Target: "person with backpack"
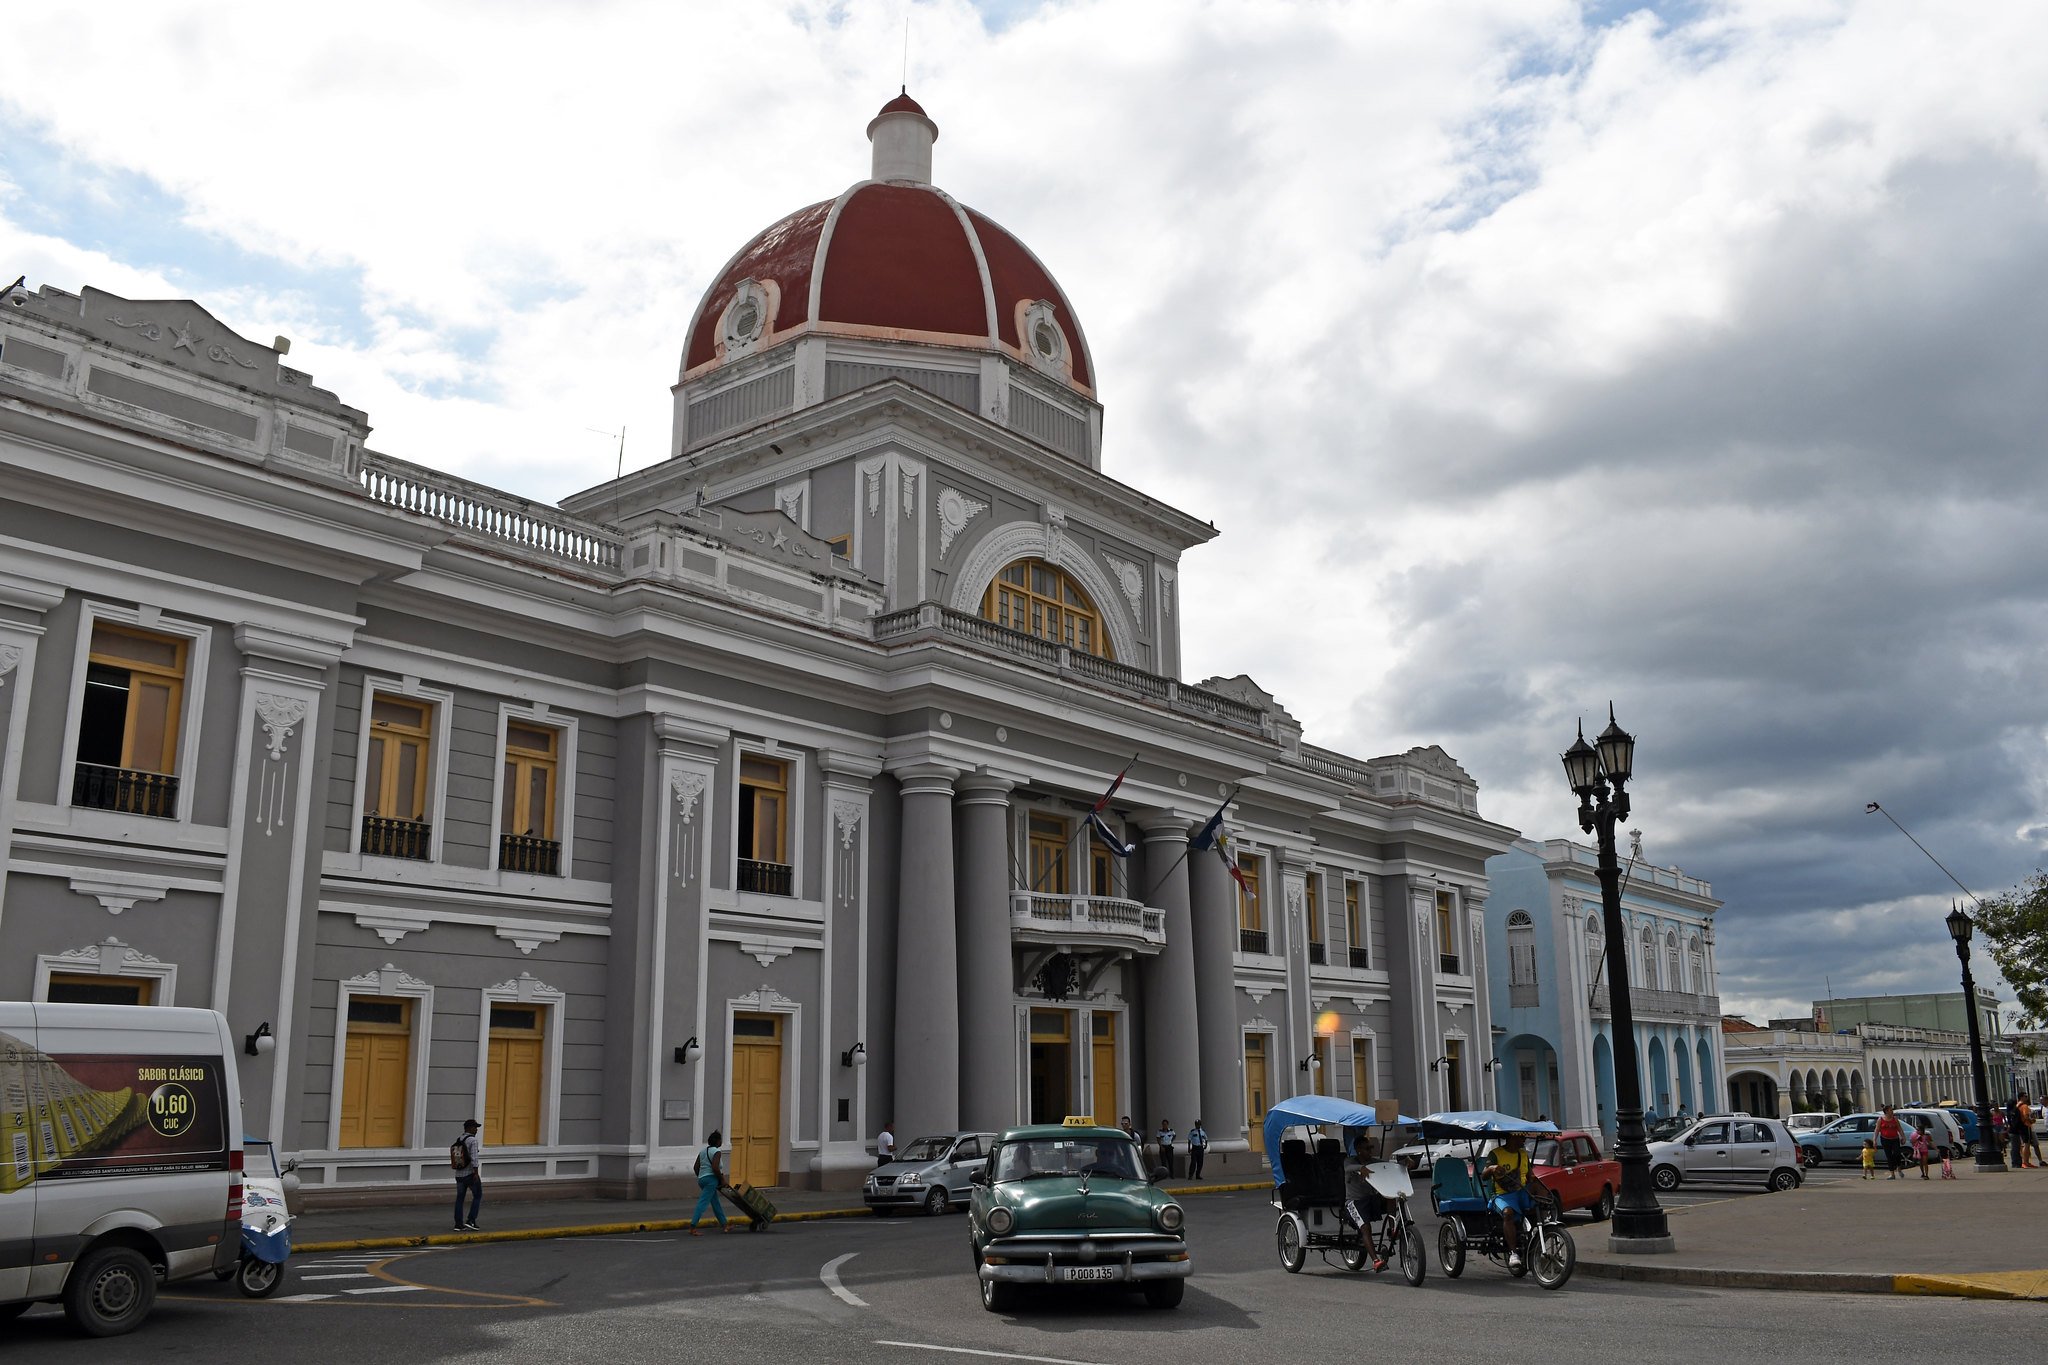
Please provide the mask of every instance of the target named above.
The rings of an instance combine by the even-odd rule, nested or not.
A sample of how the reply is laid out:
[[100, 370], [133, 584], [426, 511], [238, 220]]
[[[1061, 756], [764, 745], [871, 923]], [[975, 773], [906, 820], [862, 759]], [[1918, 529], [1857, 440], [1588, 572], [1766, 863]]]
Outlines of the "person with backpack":
[[[481, 1175], [481, 1144], [478, 1120], [465, 1120], [463, 1135], [451, 1144], [449, 1151], [451, 1167], [455, 1173], [455, 1199], [454, 1226], [456, 1231], [478, 1231], [477, 1218], [480, 1214], [483, 1195]], [[468, 1214], [465, 1218], [465, 1195], [469, 1198]]]
[[721, 1231], [727, 1230], [727, 1220], [722, 1210], [720, 1196], [724, 1181], [721, 1165], [722, 1132], [715, 1130], [709, 1134], [707, 1145], [700, 1151], [695, 1168], [700, 1191], [700, 1197], [690, 1221], [690, 1236], [701, 1236], [697, 1224], [708, 1207], [716, 1217]]

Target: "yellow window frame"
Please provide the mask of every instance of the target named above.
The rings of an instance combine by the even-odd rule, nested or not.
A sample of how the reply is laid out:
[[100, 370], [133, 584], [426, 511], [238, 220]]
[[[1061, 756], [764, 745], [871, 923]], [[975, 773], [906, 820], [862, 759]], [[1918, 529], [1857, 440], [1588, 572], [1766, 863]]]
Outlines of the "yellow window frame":
[[1348, 879], [1345, 884], [1347, 939], [1349, 948], [1369, 947], [1363, 940], [1363, 925], [1361, 917], [1361, 906], [1360, 883]]
[[[186, 638], [159, 634], [104, 621], [93, 622], [88, 657], [89, 664], [126, 671], [130, 677], [122, 743], [120, 766], [125, 769], [166, 774], [175, 773], [190, 641]], [[166, 716], [160, 752], [151, 755], [135, 752], [139, 715], [146, 688], [152, 686], [164, 690]], [[150, 659], [118, 653], [116, 642], [124, 639], [171, 647], [175, 663], [167, 666]]]
[[1324, 940], [1323, 926], [1321, 920], [1318, 886], [1320, 879], [1319, 875], [1312, 872], [1305, 877], [1305, 910], [1308, 921], [1308, 938], [1310, 943], [1321, 944]]
[[[505, 784], [501, 820], [501, 833], [551, 840], [556, 839], [558, 792], [560, 731], [528, 721], [508, 721], [503, 765]], [[532, 809], [536, 775], [541, 778], [542, 807], [537, 820]], [[517, 742], [521, 733], [546, 737], [541, 747]]]
[[1083, 587], [1063, 570], [1043, 559], [1026, 559], [1013, 562], [998, 573], [985, 593], [981, 616], [1000, 625], [1103, 658], [1114, 657], [1103, 628], [1102, 614]]
[[[432, 755], [435, 708], [432, 702], [399, 694], [373, 692], [366, 710], [371, 732], [371, 761], [365, 776], [364, 815], [415, 821], [425, 821]], [[377, 717], [379, 703], [416, 713], [420, 719], [416, 725]], [[414, 754], [412, 791], [401, 793], [402, 757], [408, 750]]]
[[789, 761], [747, 753], [741, 755], [740, 797], [751, 817], [752, 843], [741, 850], [740, 856], [748, 861], [779, 865], [788, 865], [788, 826], [791, 770]]
[[1237, 864], [1245, 884], [1239, 892], [1239, 914], [1241, 930], [1259, 932], [1264, 929], [1263, 910], [1263, 898], [1261, 894], [1260, 859], [1258, 855], [1238, 855]]
[[1072, 839], [1072, 827], [1062, 818], [1040, 812], [1030, 812], [1027, 818], [1027, 870], [1030, 878], [1029, 889], [1040, 894], [1070, 895], [1071, 873], [1068, 854]]
[[73, 987], [100, 992], [110, 989], [132, 989], [136, 996], [132, 1000], [104, 1003], [117, 1003], [125, 1005], [148, 1006], [155, 1003], [157, 979], [95, 973], [52, 972], [48, 980], [44, 1001], [61, 1003], [58, 993], [65, 987]]

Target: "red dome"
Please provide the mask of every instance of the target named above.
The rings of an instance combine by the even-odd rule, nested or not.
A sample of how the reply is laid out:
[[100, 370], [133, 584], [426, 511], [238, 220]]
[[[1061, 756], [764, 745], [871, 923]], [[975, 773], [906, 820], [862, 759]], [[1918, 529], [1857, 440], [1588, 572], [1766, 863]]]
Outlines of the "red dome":
[[[1064, 338], [1064, 354], [1074, 385], [1092, 393], [1092, 370], [1083, 332], [1062, 290], [1033, 254], [1007, 230], [927, 184], [866, 181], [833, 199], [796, 211], [759, 234], [725, 267], [700, 304], [691, 325], [683, 365], [685, 375], [721, 358], [721, 320], [740, 283], [749, 279], [779, 291], [779, 304], [760, 345], [774, 344], [778, 334], [807, 329], [848, 335], [996, 349], [1024, 356], [1018, 321], [1028, 304], [1045, 302]], [[882, 111], [924, 113], [903, 94]]]
[[900, 112], [907, 112], [928, 117], [925, 110], [915, 100], [908, 96], [907, 88], [897, 97], [892, 99], [878, 111], [878, 115]]

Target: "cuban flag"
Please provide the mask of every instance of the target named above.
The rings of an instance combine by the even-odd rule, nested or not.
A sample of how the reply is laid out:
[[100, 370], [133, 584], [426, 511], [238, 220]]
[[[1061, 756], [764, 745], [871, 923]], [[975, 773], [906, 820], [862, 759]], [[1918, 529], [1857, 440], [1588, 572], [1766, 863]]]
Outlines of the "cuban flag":
[[1139, 755], [1135, 753], [1087, 813], [1087, 823], [1093, 834], [1118, 858], [1129, 858], [1135, 851], [1135, 845], [1125, 843], [1117, 837], [1101, 815], [1122, 785], [1129, 772], [1138, 760]]

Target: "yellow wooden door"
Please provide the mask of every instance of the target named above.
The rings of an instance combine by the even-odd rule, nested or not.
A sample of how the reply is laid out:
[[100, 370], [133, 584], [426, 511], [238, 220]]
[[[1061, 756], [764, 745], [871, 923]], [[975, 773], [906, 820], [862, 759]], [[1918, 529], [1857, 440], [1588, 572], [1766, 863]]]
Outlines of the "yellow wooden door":
[[1246, 1086], [1246, 1109], [1250, 1150], [1257, 1153], [1264, 1153], [1263, 1125], [1269, 1098], [1267, 1075], [1266, 1036], [1258, 1034], [1246, 1035], [1244, 1059]]
[[782, 1045], [780, 1016], [767, 1014], [741, 1014], [734, 1017], [733, 1058], [729, 1178], [736, 1182], [765, 1187], [777, 1185], [779, 1177], [780, 1119], [782, 1104]]
[[487, 1100], [482, 1136], [486, 1146], [538, 1145], [540, 1138], [541, 1089], [541, 1044], [538, 1038], [492, 1037], [488, 1046]]
[[341, 1147], [398, 1147], [405, 1146], [409, 1037], [387, 1033], [361, 1033], [352, 1029], [345, 1046], [342, 1117], [339, 1143]]
[[1096, 1013], [1092, 1017], [1093, 1116], [1097, 1124], [1114, 1124], [1120, 1112], [1117, 1106], [1115, 1015]]

